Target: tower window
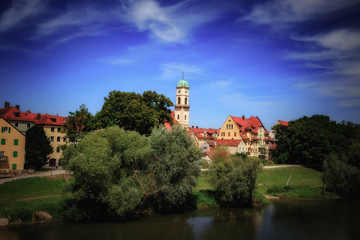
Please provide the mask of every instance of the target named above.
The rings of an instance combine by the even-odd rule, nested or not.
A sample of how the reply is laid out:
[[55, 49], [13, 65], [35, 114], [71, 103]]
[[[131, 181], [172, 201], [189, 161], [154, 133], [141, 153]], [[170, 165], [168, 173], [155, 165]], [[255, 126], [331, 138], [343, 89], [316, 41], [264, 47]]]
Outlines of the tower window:
[[187, 105], [187, 98], [185, 98], [185, 105]]
[[180, 115], [177, 115], [177, 119], [179, 120], [180, 119]]
[[184, 119], [186, 120], [186, 115], [184, 115]]
[[181, 98], [179, 96], [178, 100], [178, 104], [181, 104]]

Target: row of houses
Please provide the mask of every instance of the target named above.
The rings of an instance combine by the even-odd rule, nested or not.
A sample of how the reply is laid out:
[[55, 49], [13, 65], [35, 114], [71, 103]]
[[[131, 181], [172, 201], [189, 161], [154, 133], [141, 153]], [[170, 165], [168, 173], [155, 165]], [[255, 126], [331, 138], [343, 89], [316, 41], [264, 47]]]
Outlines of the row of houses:
[[53, 148], [53, 152], [50, 156], [49, 166], [61, 166], [62, 151], [61, 146], [68, 143], [68, 141], [64, 132], [64, 127], [66, 118], [61, 116], [45, 114], [35, 113], [28, 111], [25, 112], [21, 111], [19, 105], [11, 106], [9, 102], [5, 102], [4, 107], [0, 109], [0, 124], [1, 130], [0, 137], [1, 141], [0, 150], [0, 170], [18, 169], [21, 170], [24, 168], [25, 156], [25, 137], [27, 132], [32, 126], [37, 125], [42, 126], [47, 137], [48, 137]]
[[215, 147], [219, 147], [221, 146], [225, 147], [230, 154], [239, 153], [243, 153], [249, 156], [255, 156], [264, 159], [269, 159], [269, 153], [272, 147], [275, 146], [275, 140], [266, 129], [259, 118], [252, 116], [249, 118], [245, 118], [245, 116], [239, 117], [229, 115], [220, 129], [216, 129], [210, 128], [209, 129], [194, 127], [189, 127], [188, 130], [189, 134], [194, 140], [197, 145], [207, 157], [211, 158], [211, 153]]

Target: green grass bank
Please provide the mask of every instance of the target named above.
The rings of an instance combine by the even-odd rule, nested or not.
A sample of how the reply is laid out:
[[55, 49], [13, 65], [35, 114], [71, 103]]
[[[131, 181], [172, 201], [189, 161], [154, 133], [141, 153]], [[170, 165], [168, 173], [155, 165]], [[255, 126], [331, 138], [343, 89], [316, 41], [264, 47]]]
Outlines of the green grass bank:
[[[56, 218], [60, 216], [63, 189], [68, 185], [67, 179], [63, 174], [55, 177], [37, 177], [17, 180], [0, 185], [0, 217], [4, 217], [12, 219], [21, 219], [27, 221], [35, 211], [45, 211]], [[273, 196], [282, 199], [319, 199], [323, 197], [322, 192], [322, 188], [321, 173], [301, 166], [295, 166], [293, 167], [287, 167], [263, 169], [259, 174], [256, 182], [255, 201], [265, 204], [269, 202], [264, 196]], [[194, 189], [193, 192], [197, 200], [197, 206], [200, 208], [209, 207], [213, 208], [219, 206], [214, 197], [213, 190], [209, 182], [209, 172], [204, 171], [198, 179], [197, 185]], [[329, 193], [325, 193], [325, 197], [333, 197], [336, 195]]]

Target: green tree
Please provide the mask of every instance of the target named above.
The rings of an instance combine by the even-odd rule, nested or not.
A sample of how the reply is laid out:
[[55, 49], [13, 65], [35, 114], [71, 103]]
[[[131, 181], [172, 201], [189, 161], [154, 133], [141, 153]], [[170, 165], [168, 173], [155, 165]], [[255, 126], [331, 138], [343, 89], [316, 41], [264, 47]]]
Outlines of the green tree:
[[116, 125], [125, 129], [126, 130], [131, 130], [139, 132], [141, 134], [150, 135], [152, 129], [163, 124], [165, 120], [171, 122], [171, 111], [167, 108], [174, 105], [165, 95], [160, 95], [155, 92], [150, 91], [144, 92], [143, 95], [131, 92], [111, 91], [108, 97], [104, 97], [105, 101], [101, 110], [98, 114], [99, 119], [101, 119], [102, 128]]
[[221, 158], [220, 160], [213, 163], [212, 168], [210, 182], [214, 188], [217, 200], [219, 201], [221, 205], [228, 207], [234, 207], [247, 206], [251, 205], [255, 188], [255, 184], [257, 175], [260, 169], [259, 161], [249, 158], [244, 158], [241, 156], [234, 155], [229, 158]]
[[163, 127], [154, 129], [150, 137], [152, 150], [153, 162], [154, 189], [151, 190], [155, 209], [159, 211], [177, 211], [191, 206], [192, 194], [192, 189], [196, 184], [196, 180], [200, 173], [201, 165], [201, 158], [202, 154], [200, 150], [196, 147], [191, 139], [187, 134], [185, 130], [178, 126], [176, 126], [170, 131]]
[[26, 135], [25, 152], [26, 150], [25, 159], [26, 159], [25, 164], [26, 168], [34, 168], [38, 170], [42, 168], [46, 164], [48, 163], [49, 159], [49, 155], [53, 152], [53, 148], [51, 146], [50, 142], [45, 133], [44, 129], [40, 125], [35, 125], [28, 130]]
[[96, 117], [91, 114], [86, 107], [86, 105], [82, 104], [79, 109], [74, 112], [69, 112], [69, 116], [67, 118], [66, 123], [64, 128], [68, 138], [70, 142], [74, 142], [77, 141], [81, 133], [88, 132], [92, 131], [99, 128], [99, 123]]
[[70, 190], [74, 198], [74, 203], [64, 212], [73, 212], [71, 219], [81, 216], [86, 219], [115, 217], [125, 218], [136, 214], [142, 210], [151, 207], [163, 211], [170, 211], [187, 203], [196, 179], [200, 171], [200, 152], [192, 143], [184, 130], [176, 128], [170, 132], [164, 128], [154, 129], [151, 137], [146, 137], [136, 132], [123, 130], [117, 126], [99, 130], [87, 134], [78, 144], [69, 146], [64, 152], [64, 159], [66, 169], [73, 171], [74, 181], [71, 185]]

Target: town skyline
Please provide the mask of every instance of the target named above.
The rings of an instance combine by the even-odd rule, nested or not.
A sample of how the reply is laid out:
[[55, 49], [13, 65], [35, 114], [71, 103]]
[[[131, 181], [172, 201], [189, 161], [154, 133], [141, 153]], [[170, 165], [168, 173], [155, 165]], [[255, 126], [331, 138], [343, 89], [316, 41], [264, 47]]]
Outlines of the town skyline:
[[360, 123], [360, 39], [359, 20], [360, 0], [334, 1], [330, 4], [323, 0], [311, 1], [278, 0], [272, 1], [173, 1], [119, 1], [115, 0], [101, 1], [56, 1], [32, 0], [28, 1], [6, 0], [0, 6], [0, 80], [1, 86], [0, 105], [7, 101], [13, 106], [20, 105], [22, 111], [30, 110], [34, 113], [39, 113], [66, 116], [85, 104], [92, 114], [99, 112], [110, 91], [115, 90], [140, 93], [149, 90], [165, 95], [175, 104], [177, 82], [182, 79], [182, 71], [190, 87], [190, 125], [206, 128], [220, 128], [228, 116], [258, 116], [268, 131], [279, 120], [291, 121], [306, 115], [321, 114], [330, 116], [332, 120]]

